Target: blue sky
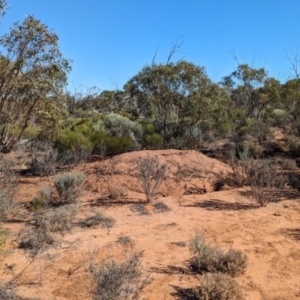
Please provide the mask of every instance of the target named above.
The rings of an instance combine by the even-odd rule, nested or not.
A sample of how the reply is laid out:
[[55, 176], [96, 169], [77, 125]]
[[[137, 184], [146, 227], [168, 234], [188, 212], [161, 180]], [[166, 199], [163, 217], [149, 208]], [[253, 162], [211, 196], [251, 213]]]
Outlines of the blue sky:
[[69, 75], [69, 91], [84, 90], [94, 86], [102, 90], [122, 89], [127, 80], [138, 73], [146, 64], [150, 64], [157, 48], [156, 63], [165, 62], [172, 44], [178, 39], [183, 42], [179, 52], [175, 54], [174, 59], [183, 59], [205, 67], [210, 78], [216, 82], [236, 69], [237, 64], [232, 55], [234, 51], [240, 63], [247, 63], [254, 67], [265, 67], [270, 75], [285, 82], [291, 74], [287, 53], [296, 52], [300, 45], [300, 0], [139, 0], [8, 0], [9, 9], [0, 26], [0, 34], [7, 32], [12, 22], [23, 20], [26, 15], [34, 15], [60, 36], [60, 49], [66, 58], [73, 60], [72, 71]]

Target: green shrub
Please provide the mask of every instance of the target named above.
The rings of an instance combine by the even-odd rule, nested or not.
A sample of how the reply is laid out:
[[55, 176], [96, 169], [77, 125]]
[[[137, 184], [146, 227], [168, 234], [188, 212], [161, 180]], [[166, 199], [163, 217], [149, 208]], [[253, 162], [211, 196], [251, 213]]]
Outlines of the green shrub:
[[94, 146], [94, 153], [101, 154], [102, 156], [105, 150], [105, 154], [111, 156], [121, 154], [129, 151], [133, 149], [134, 147], [134, 143], [132, 139], [128, 137], [120, 137], [110, 136], [104, 133], [100, 132], [95, 132], [92, 136], [92, 142]]
[[194, 256], [192, 260], [191, 259], [191, 264], [194, 270], [199, 273], [206, 272], [221, 272], [227, 274], [231, 276], [236, 276], [244, 273], [247, 265], [247, 256], [240, 251], [241, 250], [230, 249], [226, 252], [224, 252], [218, 247], [213, 247], [206, 243], [204, 236], [197, 233], [195, 237], [190, 244], [190, 249]]
[[30, 203], [30, 210], [33, 212], [37, 212], [44, 209], [46, 206], [46, 204], [44, 198], [40, 196], [35, 196], [37, 197], [34, 197], [32, 201]]
[[269, 126], [266, 122], [264, 122], [256, 120], [251, 120], [251, 123], [249, 120], [249, 133], [253, 136], [261, 143], [266, 140], [270, 133]]
[[84, 160], [92, 153], [93, 149], [93, 144], [91, 141], [89, 136], [85, 136], [82, 132], [76, 131], [68, 131], [63, 133], [59, 134], [55, 142], [55, 147], [58, 151], [59, 160], [65, 163], [75, 163]]
[[201, 286], [194, 289], [195, 293], [195, 299], [200, 300], [241, 300], [245, 299], [240, 288], [236, 282], [230, 277], [224, 274], [220, 273], [210, 274], [209, 273], [204, 275], [199, 278], [201, 282]]
[[23, 135], [23, 137], [29, 139], [33, 139], [37, 138], [40, 133], [41, 129], [38, 127], [28, 127], [24, 130]]
[[145, 145], [147, 148], [155, 150], [156, 149], [162, 149], [163, 147], [163, 139], [161, 135], [157, 133], [151, 133], [153, 134], [148, 134], [144, 136]]
[[142, 126], [136, 122], [132, 121], [128, 118], [115, 113], [110, 113], [105, 116], [104, 121], [104, 131], [111, 136], [116, 137], [130, 137], [133, 141], [138, 142], [141, 138], [143, 133]]
[[58, 198], [51, 204], [70, 204], [75, 203], [82, 190], [82, 187], [84, 178], [84, 174], [79, 172], [80, 173], [68, 173], [61, 175], [55, 177], [54, 184], [56, 190], [58, 195]]

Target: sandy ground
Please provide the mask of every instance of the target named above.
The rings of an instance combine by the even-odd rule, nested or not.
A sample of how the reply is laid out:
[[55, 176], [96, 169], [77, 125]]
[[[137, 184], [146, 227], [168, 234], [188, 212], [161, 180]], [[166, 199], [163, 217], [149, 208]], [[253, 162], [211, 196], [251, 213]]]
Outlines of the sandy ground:
[[[82, 228], [74, 226], [72, 230], [63, 235], [56, 235], [59, 242], [56, 247], [50, 248], [41, 253], [16, 282], [16, 291], [23, 297], [34, 297], [47, 300], [84, 299], [92, 299], [91, 288], [91, 278], [87, 269], [91, 261], [97, 264], [109, 257], [120, 259], [128, 256], [133, 246], [136, 252], [144, 251], [142, 264], [145, 275], [149, 274], [154, 281], [144, 290], [143, 298], [149, 300], [180, 299], [176, 292], [177, 288], [189, 288], [199, 285], [196, 275], [190, 271], [187, 262], [191, 255], [189, 248], [189, 242], [197, 232], [202, 233], [212, 245], [217, 245], [226, 250], [233, 248], [242, 250], [248, 257], [248, 264], [245, 274], [236, 278], [244, 293], [246, 299], [271, 300], [300, 299], [300, 196], [295, 190], [289, 190], [282, 196], [283, 200], [274, 202], [263, 208], [257, 208], [246, 189], [233, 188], [225, 184], [220, 191], [214, 191], [216, 183], [230, 176], [231, 169], [225, 164], [193, 151], [166, 150], [127, 153], [107, 160], [88, 163], [77, 167], [75, 171], [83, 171], [86, 176], [85, 191], [79, 200], [79, 204], [90, 204], [80, 206], [77, 211], [77, 220], [99, 211], [117, 222], [112, 228]], [[162, 162], [168, 162], [168, 172], [157, 199], [144, 206], [144, 212], [140, 213], [141, 202], [146, 200], [136, 176], [138, 158], [156, 154]], [[5, 251], [1, 259], [0, 279], [6, 282], [21, 271], [30, 262], [30, 258], [17, 245], [17, 236], [20, 229], [25, 226], [24, 222], [3, 223], [3, 227], [9, 235]], [[36, 193], [38, 188], [50, 184], [52, 179], [26, 177], [21, 180], [17, 202], [22, 203], [30, 201]], [[128, 194], [118, 199], [112, 199], [108, 197], [111, 186], [120, 186], [128, 190]], [[169, 207], [168, 211], [160, 211], [154, 207], [157, 202], [162, 202]], [[118, 239], [129, 235], [132, 244], [121, 244]], [[18, 211], [19, 216], [27, 213]]]

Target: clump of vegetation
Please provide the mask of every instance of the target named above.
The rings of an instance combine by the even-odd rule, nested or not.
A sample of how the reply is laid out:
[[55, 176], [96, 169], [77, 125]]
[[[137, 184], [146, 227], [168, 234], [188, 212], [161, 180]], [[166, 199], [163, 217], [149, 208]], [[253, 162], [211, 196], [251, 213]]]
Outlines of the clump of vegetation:
[[58, 161], [64, 164], [77, 164], [81, 162], [86, 160], [88, 156], [90, 156], [93, 150], [93, 144], [90, 139], [89, 135], [85, 134], [75, 129], [60, 133], [57, 138], [54, 145], [58, 152]]
[[38, 140], [31, 143], [28, 150], [29, 156], [29, 160], [27, 163], [28, 168], [29, 168], [31, 173], [36, 176], [49, 176], [54, 175], [57, 171], [57, 161], [58, 153], [56, 149], [54, 149], [52, 144], [48, 142], [43, 142]]
[[296, 161], [293, 159], [283, 159], [281, 162], [281, 168], [284, 170], [295, 170], [297, 168]]
[[54, 201], [53, 205], [54, 204], [61, 205], [70, 204], [74, 204], [82, 191], [84, 178], [84, 174], [79, 172], [80, 173], [68, 173], [61, 175], [55, 177], [54, 184], [58, 197], [52, 201]]
[[122, 245], [132, 244], [132, 238], [131, 240], [130, 236], [122, 236], [117, 239], [117, 243], [121, 244]]
[[242, 251], [233, 249], [229, 249], [227, 252], [223, 252], [219, 247], [213, 247], [209, 244], [205, 240], [204, 236], [197, 233], [190, 243], [190, 249], [194, 256], [191, 261], [191, 265], [194, 270], [199, 273], [208, 272], [214, 272], [212, 273], [221, 272], [227, 274], [233, 277], [244, 273], [247, 265], [247, 257]]
[[126, 187], [119, 185], [114, 184], [110, 184], [108, 188], [109, 189], [110, 197], [113, 199], [120, 199], [122, 197], [126, 197], [128, 195], [128, 191]]
[[35, 224], [38, 230], [41, 230], [45, 232], [58, 232], [62, 234], [63, 232], [71, 230], [72, 226], [72, 222], [74, 219], [76, 212], [76, 210], [74, 206], [64, 206], [54, 209], [50, 210], [38, 216]]
[[115, 221], [113, 218], [107, 217], [100, 213], [97, 213], [85, 219], [80, 221], [79, 222], [78, 224], [82, 227], [88, 227], [101, 226], [99, 227], [104, 228], [108, 229], [114, 226], [115, 222]]
[[288, 182], [288, 178], [279, 168], [277, 161], [272, 159], [263, 159], [261, 160], [253, 160], [249, 163], [246, 171], [249, 179], [252, 196], [258, 204], [262, 207], [266, 206], [270, 202], [276, 200], [276, 192], [283, 189], [284, 185]]
[[21, 300], [22, 298], [18, 296], [15, 292], [13, 288], [9, 288], [4, 286], [2, 287], [0, 287], [0, 299], [5, 300]]
[[0, 217], [5, 217], [5, 214], [13, 208], [15, 204], [14, 202], [14, 198], [17, 191], [17, 186], [19, 182], [19, 177], [15, 171], [13, 167], [14, 167], [13, 161], [8, 159], [0, 158]]
[[212, 274], [208, 273], [199, 278], [201, 282], [201, 286], [194, 289], [195, 299], [200, 300], [241, 300], [245, 299], [243, 294], [240, 288], [236, 282], [230, 276], [220, 273], [216, 273]]
[[48, 207], [48, 206], [51, 202], [53, 198], [53, 192], [51, 187], [49, 186], [39, 189], [38, 193], [37, 194], [30, 203], [30, 210], [34, 212], [37, 212], [42, 210]]
[[138, 213], [140, 215], [150, 215], [150, 213], [146, 210], [144, 205], [142, 204], [134, 204], [130, 206], [130, 210], [135, 213]]
[[19, 248], [24, 249], [33, 257], [34, 257], [39, 253], [50, 246], [55, 244], [55, 240], [47, 231], [43, 230], [38, 230], [35, 228], [29, 228], [31, 229], [26, 229], [21, 231], [19, 237], [18, 244], [19, 242]]
[[135, 300], [139, 299], [143, 290], [151, 281], [148, 276], [144, 276], [141, 265], [143, 252], [138, 253], [133, 253], [122, 262], [111, 259], [107, 259], [106, 261], [102, 261], [99, 267], [91, 264], [90, 269], [94, 284], [93, 296], [95, 300], [105, 300], [118, 299]]
[[160, 164], [159, 160], [157, 156], [152, 157], [148, 156], [147, 158], [140, 158], [138, 163], [138, 167], [139, 171], [138, 178], [142, 186], [144, 192], [146, 196], [146, 199], [148, 203], [154, 198], [158, 191], [161, 185], [166, 173], [167, 169], [167, 163]]
[[161, 202], [157, 202], [153, 204], [153, 205], [155, 209], [155, 211], [160, 212], [165, 212], [170, 211], [170, 209], [165, 203]]

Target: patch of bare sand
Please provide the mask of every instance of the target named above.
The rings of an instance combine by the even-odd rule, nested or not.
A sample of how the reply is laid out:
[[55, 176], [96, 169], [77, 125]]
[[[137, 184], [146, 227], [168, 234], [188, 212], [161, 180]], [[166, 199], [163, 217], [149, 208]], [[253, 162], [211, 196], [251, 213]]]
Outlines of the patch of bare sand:
[[[298, 198], [269, 204], [266, 208], [257, 208], [244, 189], [235, 189], [201, 194], [185, 195], [160, 197], [145, 207], [146, 214], [134, 209], [133, 205], [142, 205], [138, 200], [143, 199], [138, 182], [134, 176], [137, 158], [150, 154], [158, 155], [160, 159], [164, 158], [171, 168], [167, 175], [170, 180], [184, 189], [183, 180], [177, 180], [175, 175], [184, 163], [192, 173], [203, 174], [203, 181], [207, 178], [214, 180], [229, 170], [226, 165], [201, 155], [201, 161], [195, 160], [196, 153], [192, 151], [149, 151], [125, 154], [107, 161], [82, 165], [80, 170], [85, 170], [88, 179], [87, 186], [91, 188], [80, 198], [83, 203], [100, 199], [107, 191], [101, 189], [102, 185], [109, 184], [112, 179], [132, 190], [120, 203], [101, 205], [101, 201], [96, 201], [97, 206], [81, 206], [78, 210], [79, 217], [89, 216], [91, 213], [100, 212], [116, 220], [116, 224], [110, 229], [97, 227], [91, 228], [74, 227], [71, 232], [57, 238], [61, 243], [55, 248], [50, 248], [41, 254], [34, 264], [29, 267], [20, 278], [17, 290], [22, 296], [61, 300], [92, 299], [90, 277], [87, 270], [91, 257], [98, 264], [105, 258], [112, 256], [122, 259], [126, 253], [130, 252], [130, 247], [117, 242], [120, 237], [129, 236], [133, 242], [136, 251], [144, 251], [143, 267], [146, 274], [151, 273], [153, 281], [144, 291], [144, 298], [148, 300], [167, 300], [176, 299], [175, 293], [176, 287], [189, 288], [198, 284], [196, 276], [189, 271], [187, 261], [191, 256], [188, 245], [196, 231], [203, 233], [208, 241], [225, 249], [232, 247], [243, 251], [248, 255], [249, 261], [246, 273], [236, 279], [241, 286], [248, 300], [265, 300], [298, 299], [300, 295], [299, 273], [300, 267], [300, 207]], [[29, 262], [22, 250], [16, 248], [16, 242], [9, 242], [10, 250], [4, 254], [1, 264], [0, 278], [5, 281], [12, 279], [12, 273], [7, 266], [14, 265], [14, 272], [18, 273]], [[10, 230], [12, 241], [23, 224], [17, 223], [5, 223], [3, 227]], [[155, 209], [155, 203], [161, 201], [171, 209], [165, 212], [160, 212]], [[104, 172], [106, 165], [113, 167], [109, 176]], [[26, 192], [26, 182], [19, 190]], [[102, 177], [108, 176], [103, 182], [99, 183]], [[136, 199], [136, 204], [130, 202], [132, 198]], [[165, 189], [171, 190], [165, 183]]]

